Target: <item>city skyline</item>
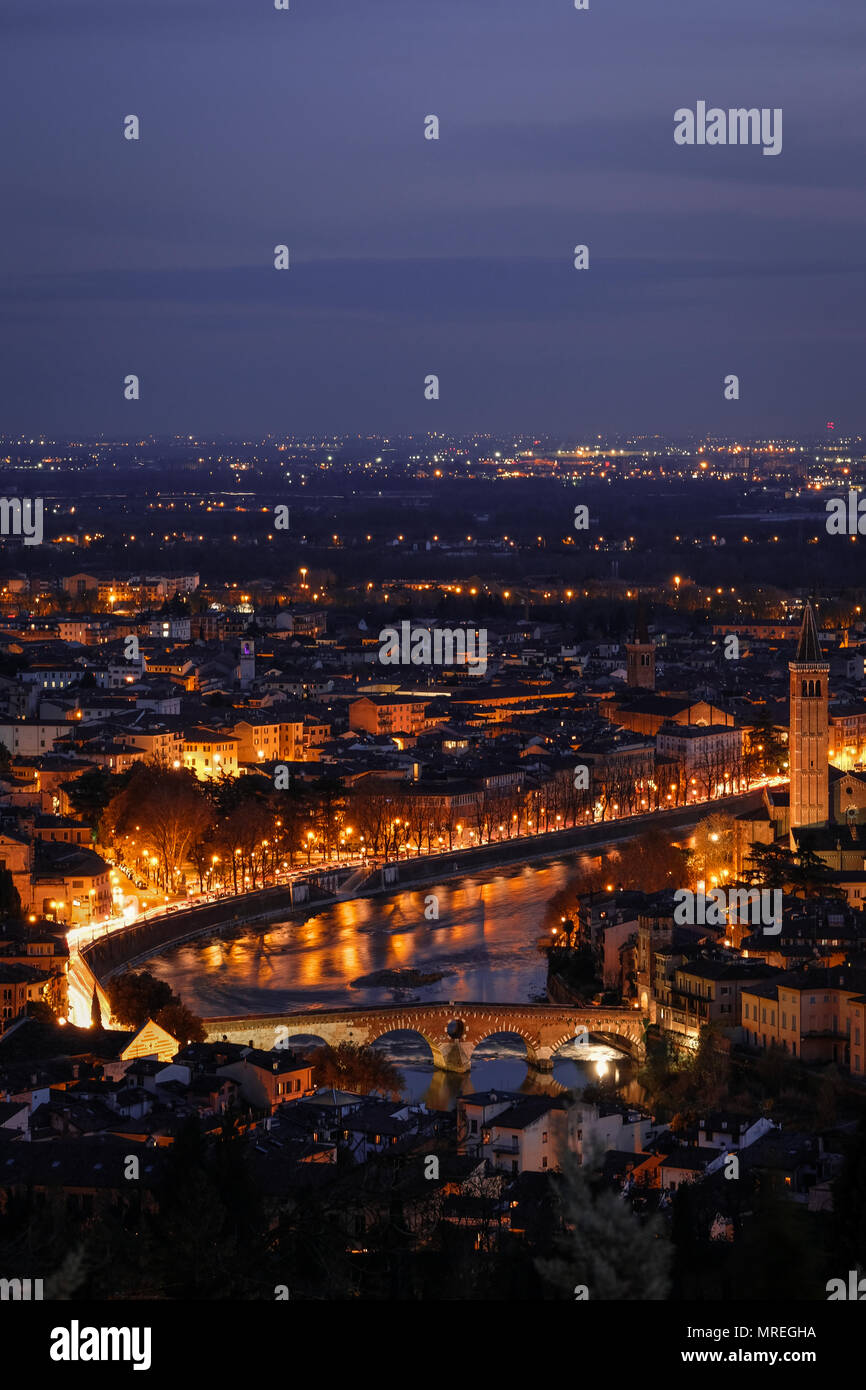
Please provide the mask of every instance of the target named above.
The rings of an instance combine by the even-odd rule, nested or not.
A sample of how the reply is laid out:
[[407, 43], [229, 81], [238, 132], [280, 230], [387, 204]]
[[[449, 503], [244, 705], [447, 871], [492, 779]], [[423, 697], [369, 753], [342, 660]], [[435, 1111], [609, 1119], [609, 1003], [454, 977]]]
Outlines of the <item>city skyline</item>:
[[575, 1345], [602, 1367], [625, 1332], [664, 1372], [688, 1362], [817, 1363], [825, 1379], [858, 1326], [824, 1303], [866, 1301], [866, 473], [862, 0], [732, 0], [723, 7], [651, 0], [4, 0], [9, 72], [0, 89], [0, 915], [0, 1310], [14, 1302], [27, 1362], [124, 1361], [143, 1371], [184, 1365], [176, 1334], [196, 1302], [230, 1304], [244, 1335], [205, 1339], [200, 1375], [309, 1322], [308, 1303], [591, 1302]]

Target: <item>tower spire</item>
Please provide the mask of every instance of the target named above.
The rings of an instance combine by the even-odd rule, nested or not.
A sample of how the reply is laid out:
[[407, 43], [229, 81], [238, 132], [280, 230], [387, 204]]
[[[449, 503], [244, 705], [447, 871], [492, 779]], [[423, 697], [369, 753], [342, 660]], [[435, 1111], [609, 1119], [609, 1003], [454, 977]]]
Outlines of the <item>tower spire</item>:
[[811, 603], [807, 601], [804, 611], [796, 658], [796, 662], [819, 663], [823, 661], [815, 616]]

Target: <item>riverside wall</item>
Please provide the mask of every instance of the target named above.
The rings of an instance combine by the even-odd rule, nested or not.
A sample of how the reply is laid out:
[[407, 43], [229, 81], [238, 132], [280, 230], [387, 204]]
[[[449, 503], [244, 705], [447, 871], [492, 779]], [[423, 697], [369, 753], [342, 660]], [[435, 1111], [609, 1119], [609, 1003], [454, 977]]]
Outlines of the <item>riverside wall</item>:
[[295, 884], [273, 887], [165, 915], [114, 931], [81, 949], [80, 957], [93, 976], [101, 982], [129, 966], [145, 960], [160, 951], [198, 937], [236, 926], [284, 918], [317, 903], [334, 901], [334, 893], [304, 882], [305, 895], [301, 898]]

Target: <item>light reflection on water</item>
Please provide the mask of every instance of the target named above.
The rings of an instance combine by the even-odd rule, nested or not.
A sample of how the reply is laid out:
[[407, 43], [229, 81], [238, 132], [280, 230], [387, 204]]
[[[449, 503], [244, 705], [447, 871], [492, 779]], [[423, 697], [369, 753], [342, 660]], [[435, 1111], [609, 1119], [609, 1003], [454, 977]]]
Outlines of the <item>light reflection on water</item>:
[[[545, 963], [535, 946], [551, 898], [575, 876], [576, 860], [557, 859], [535, 867], [512, 867], [385, 898], [355, 899], [311, 912], [307, 918], [261, 928], [240, 928], [235, 937], [214, 938], [183, 944], [148, 962], [147, 969], [169, 980], [188, 1006], [204, 1016], [267, 1012], [287, 1008], [337, 1008], [356, 1002], [375, 1004], [396, 1001], [395, 989], [380, 985], [352, 986], [352, 981], [375, 972], [412, 967], [426, 972], [445, 971], [440, 981], [407, 991], [423, 1000], [524, 1002], [544, 992]], [[433, 893], [438, 899], [439, 920], [424, 919], [425, 900]]]
[[[544, 997], [546, 962], [536, 949], [536, 938], [550, 926], [550, 899], [570, 886], [579, 889], [577, 855], [530, 866], [512, 866], [390, 897], [339, 902], [311, 913], [306, 919], [260, 928], [240, 928], [236, 936], [186, 943], [148, 961], [145, 968], [170, 982], [185, 1004], [204, 1017], [337, 1008], [399, 1002], [447, 1001], [520, 1003]], [[446, 1109], [462, 1091], [491, 1088], [537, 1092], [582, 1087], [599, 1079], [595, 1063], [606, 1060], [618, 1069], [613, 1079], [626, 1082], [632, 1071], [622, 1054], [602, 1045], [584, 1048], [579, 1056], [571, 1044], [555, 1056], [553, 1076], [527, 1069], [523, 1041], [512, 1036], [478, 1046], [471, 1072], [464, 1077], [435, 1071], [425, 1042], [414, 1035], [391, 1036], [382, 1044], [404, 1072], [407, 1096]], [[381, 984], [352, 984], [373, 972], [410, 968], [441, 975], [439, 981], [400, 990]], [[438, 899], [439, 920], [425, 919], [425, 903], [433, 893]]]
[[403, 1096], [413, 1101], [423, 1101], [430, 1109], [452, 1109], [460, 1094], [495, 1089], [534, 1094], [560, 1094], [564, 1088], [580, 1093], [584, 1087], [599, 1080], [599, 1068], [605, 1067], [604, 1079], [618, 1084], [631, 1076], [631, 1067], [627, 1058], [604, 1044], [584, 1046], [578, 1051], [573, 1044], [566, 1045], [554, 1058], [553, 1073], [542, 1073], [528, 1067], [520, 1041], [500, 1035], [481, 1044], [474, 1053], [470, 1073], [462, 1075], [439, 1072], [429, 1062], [419, 1058], [419, 1050], [430, 1056], [422, 1040], [404, 1034], [398, 1038], [396, 1034], [379, 1044], [395, 1062], [404, 1077]]
[[[535, 1094], [559, 1095], [568, 1088], [579, 1095], [586, 1086], [601, 1081], [624, 1087], [633, 1086], [634, 1065], [628, 1057], [607, 1045], [567, 1043], [555, 1054], [553, 1073], [543, 1073], [527, 1066], [523, 1041], [515, 1035], [497, 1033], [478, 1045], [473, 1053], [470, 1072], [465, 1074], [447, 1073], [434, 1068], [428, 1045], [415, 1033], [395, 1030], [373, 1044], [394, 1062], [403, 1078], [402, 1096], [413, 1103], [422, 1102], [432, 1109], [447, 1110], [455, 1107], [459, 1095], [492, 1089]], [[304, 1050], [319, 1045], [322, 1041], [313, 1033], [291, 1036], [291, 1046]]]

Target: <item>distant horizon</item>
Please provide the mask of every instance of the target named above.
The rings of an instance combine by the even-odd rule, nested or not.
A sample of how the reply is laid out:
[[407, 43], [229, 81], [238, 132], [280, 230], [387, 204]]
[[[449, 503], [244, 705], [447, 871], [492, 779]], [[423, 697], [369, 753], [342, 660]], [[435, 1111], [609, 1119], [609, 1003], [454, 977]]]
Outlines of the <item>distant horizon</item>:
[[0, 442], [39, 445], [98, 441], [133, 447], [149, 442], [156, 444], [163, 442], [265, 444], [271, 441], [290, 441], [296, 444], [311, 442], [324, 445], [328, 441], [362, 441], [457, 440], [463, 442], [482, 440], [519, 442], [524, 449], [533, 443], [542, 449], [607, 447], [629, 443], [651, 447], [652, 443], [699, 447], [782, 444], [831, 447], [836, 444], [866, 441], [866, 429], [861, 430], [806, 433], [754, 432], [725, 434], [712, 431], [653, 431], [627, 430], [591, 431], [581, 434], [560, 431], [519, 429], [416, 430], [384, 431], [349, 429], [336, 432], [310, 430], [299, 433], [290, 431], [219, 431], [209, 434], [185, 430], [153, 430], [128, 434], [100, 429], [82, 430], [0, 431]]

